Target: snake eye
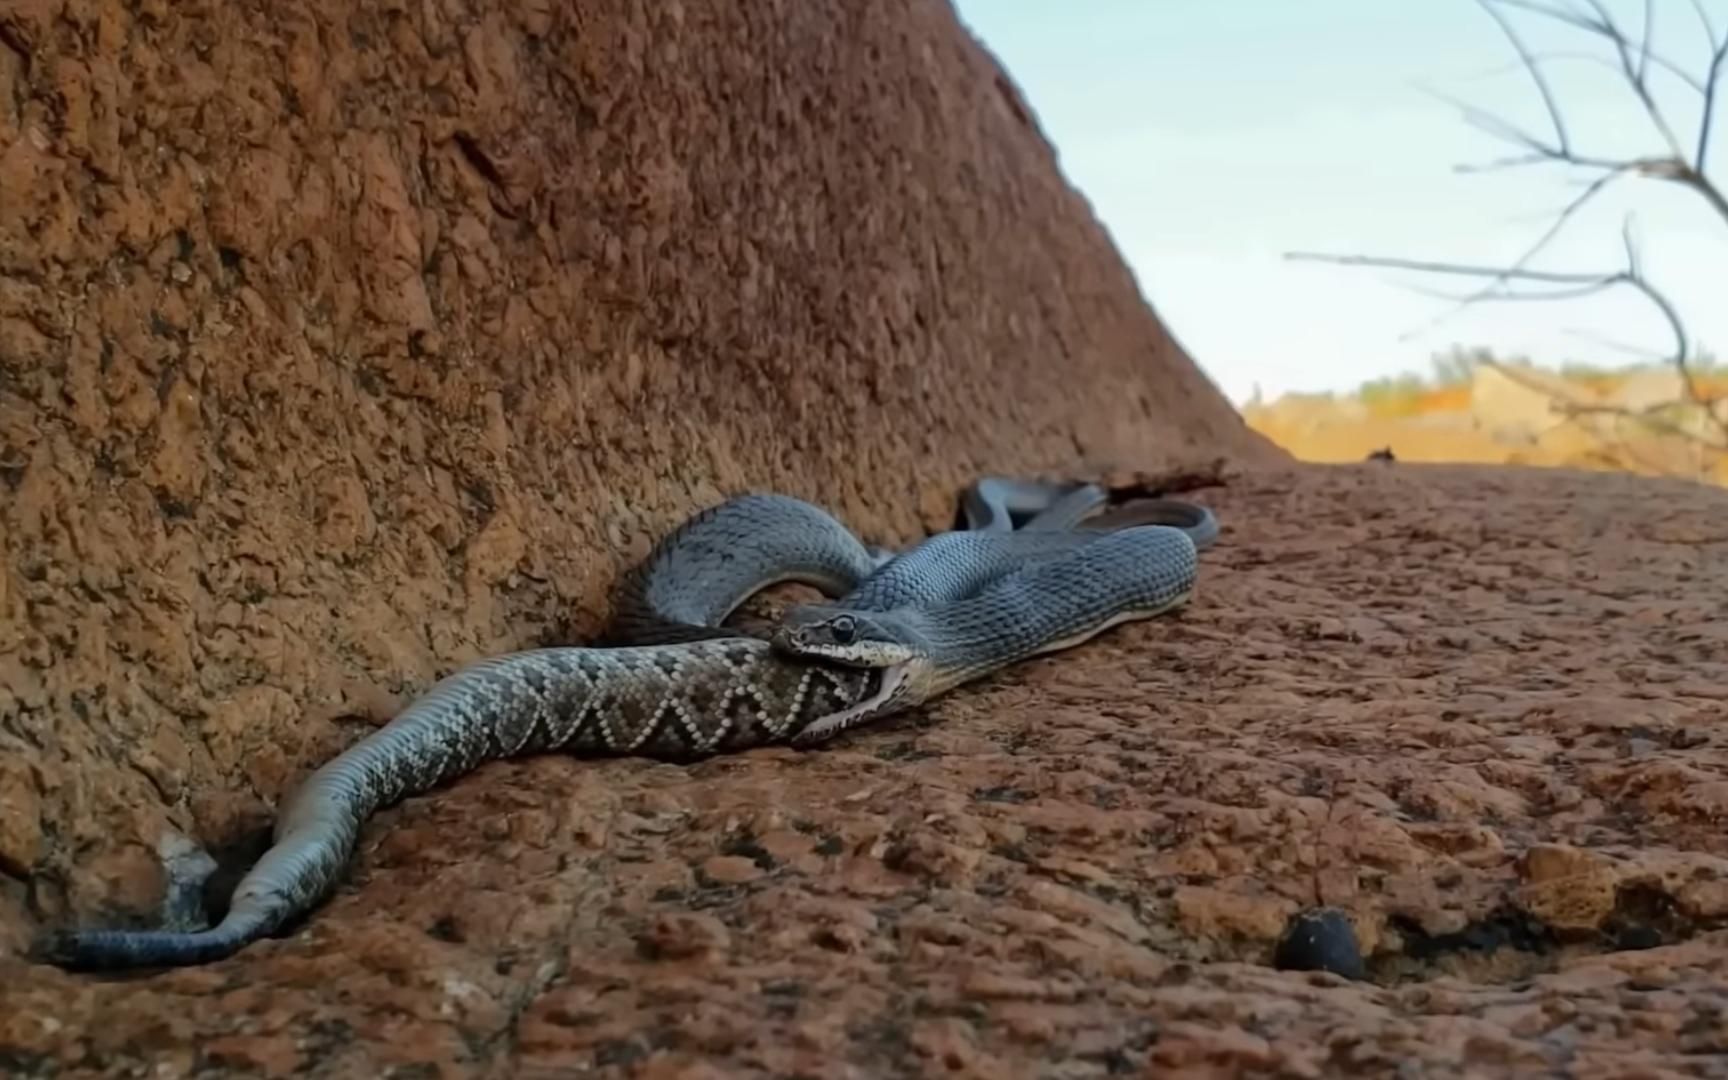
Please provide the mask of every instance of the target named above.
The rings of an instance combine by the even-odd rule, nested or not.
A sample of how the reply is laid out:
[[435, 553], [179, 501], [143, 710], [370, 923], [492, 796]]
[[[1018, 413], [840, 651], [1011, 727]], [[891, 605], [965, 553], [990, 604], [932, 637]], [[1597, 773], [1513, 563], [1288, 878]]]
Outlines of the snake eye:
[[848, 645], [855, 641], [857, 634], [857, 629], [855, 621], [851, 616], [841, 615], [831, 620], [828, 626], [829, 634], [835, 643], [841, 645]]

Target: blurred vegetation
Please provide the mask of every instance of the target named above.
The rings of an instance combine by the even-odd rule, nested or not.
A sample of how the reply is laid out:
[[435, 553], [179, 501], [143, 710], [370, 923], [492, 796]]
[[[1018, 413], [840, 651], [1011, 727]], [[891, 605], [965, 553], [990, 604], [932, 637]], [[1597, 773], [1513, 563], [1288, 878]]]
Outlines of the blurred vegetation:
[[[1540, 366], [1524, 355], [1499, 355], [1481, 346], [1455, 345], [1431, 356], [1429, 372], [1408, 372], [1367, 381], [1353, 391], [1334, 393], [1287, 393], [1271, 404], [1251, 400], [1242, 411], [1250, 426], [1305, 461], [1361, 461], [1371, 450], [1394, 449], [1399, 460], [1509, 463], [1577, 467], [1685, 477], [1728, 486], [1728, 445], [1718, 402], [1728, 401], [1728, 366], [1707, 352], [1697, 351], [1687, 365], [1694, 389], [1668, 400], [1649, 401], [1652, 394], [1666, 394], [1670, 385], [1659, 382], [1634, 389], [1625, 387], [1627, 378], [1649, 372], [1677, 372], [1672, 361], [1654, 359], [1617, 364], [1571, 360]], [[1479, 369], [1488, 365], [1551, 401], [1550, 411], [1510, 421], [1500, 408], [1532, 408], [1502, 397], [1503, 382], [1483, 401], [1477, 399]]]
[[[1374, 415], [1389, 417], [1410, 416], [1439, 409], [1468, 407], [1467, 390], [1478, 366], [1488, 363], [1514, 368], [1538, 369], [1532, 358], [1522, 355], [1497, 356], [1489, 347], [1454, 344], [1445, 351], [1431, 354], [1429, 373], [1408, 371], [1362, 382], [1351, 395]], [[1630, 362], [1616, 366], [1596, 362], [1566, 359], [1553, 370], [1568, 381], [1601, 386], [1635, 373], [1671, 367], [1672, 361], [1660, 359]], [[1691, 365], [1694, 375], [1712, 375], [1723, 370], [1716, 356], [1702, 349]]]

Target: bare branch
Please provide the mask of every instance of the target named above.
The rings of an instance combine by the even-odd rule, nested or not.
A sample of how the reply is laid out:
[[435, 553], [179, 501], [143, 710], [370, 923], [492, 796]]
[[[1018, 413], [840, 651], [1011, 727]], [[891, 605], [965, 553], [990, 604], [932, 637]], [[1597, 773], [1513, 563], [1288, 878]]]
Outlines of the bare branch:
[[1461, 310], [1476, 302], [1485, 301], [1524, 302], [1551, 302], [1556, 300], [1579, 299], [1599, 293], [1616, 283], [1609, 281], [1595, 280], [1568, 287], [1521, 291], [1502, 286], [1491, 291], [1481, 291], [1465, 294], [1407, 284], [1403, 286], [1409, 291], [1432, 298], [1450, 301], [1456, 305], [1455, 310]]
[[1636, 80], [1641, 85], [1646, 85], [1650, 61], [1654, 27], [1654, 0], [1645, 0], [1644, 13], [1644, 21], [1641, 52], [1637, 68]]
[[[1565, 407], [1567, 416], [1615, 415], [1728, 454], [1728, 394], [1711, 394], [1694, 370], [1698, 357], [1677, 306], [1647, 277], [1634, 225], [1629, 218], [1622, 229], [1623, 268], [1607, 272], [1566, 272], [1533, 268], [1532, 264], [1576, 216], [1618, 178], [1637, 177], [1676, 183], [1696, 191], [1727, 224], [1728, 200], [1706, 171], [1718, 92], [1728, 69], [1728, 26], [1718, 32], [1702, 0], [1690, 0], [1710, 47], [1710, 64], [1702, 80], [1654, 49], [1656, 2], [1644, 0], [1641, 27], [1636, 36], [1618, 23], [1606, 0], [1475, 0], [1496, 23], [1536, 87], [1553, 133], [1542, 137], [1496, 114], [1435, 91], [1428, 92], [1458, 108], [1468, 123], [1518, 148], [1518, 153], [1483, 166], [1459, 167], [1464, 172], [1553, 163], [1596, 172], [1525, 252], [1507, 266], [1312, 252], [1285, 252], [1285, 259], [1397, 270], [1481, 281], [1479, 286], [1461, 295], [1419, 288], [1415, 290], [1454, 301], [1459, 309], [1483, 301], [1519, 302], [1578, 299], [1626, 286], [1645, 298], [1668, 327], [1672, 347], [1660, 358], [1675, 369], [1683, 387], [1682, 398], [1641, 411], [1572, 401]], [[1607, 158], [1581, 152], [1574, 142], [1564, 111], [1545, 70], [1549, 63], [1566, 58], [1604, 64], [1628, 85], [1668, 152], [1629, 158]], [[1605, 42], [1612, 51], [1612, 61], [1595, 55], [1537, 54], [1507, 13], [1508, 9], [1539, 16]], [[1651, 90], [1653, 73], [1670, 75], [1701, 96], [1700, 130], [1688, 154]], [[1666, 411], [1679, 406], [1696, 408], [1721, 437], [1713, 441], [1670, 418]]]
[[1690, 342], [1682, 319], [1676, 307], [1671, 300], [1644, 277], [1641, 270], [1638, 250], [1630, 220], [1623, 228], [1622, 236], [1627, 256], [1627, 269], [1624, 273], [1625, 282], [1643, 294], [1659, 311], [1669, 326], [1674, 339], [1674, 349], [1671, 360], [1681, 367], [1684, 375], [1690, 354]]
[[1716, 42], [1716, 32], [1702, 0], [1689, 0], [1703, 27], [1707, 39], [1713, 47]]
[[1683, 157], [1667, 156], [1630, 159], [1613, 159], [1581, 155], [1561, 145], [1547, 143], [1497, 116], [1442, 94], [1435, 95], [1460, 109], [1470, 124], [1524, 148], [1529, 152], [1511, 158], [1499, 159], [1484, 166], [1461, 166], [1458, 170], [1466, 172], [1556, 163], [1620, 174], [1629, 174], [1681, 184], [1697, 191], [1724, 220], [1728, 222], [1728, 201], [1707, 177]]
[[1496, 7], [1503, 6], [1534, 13], [1603, 39], [1614, 49], [1619, 65], [1611, 65], [1625, 80], [1670, 152], [1666, 155], [1639, 159], [1639, 175], [1678, 183], [1696, 190], [1726, 222], [1728, 218], [1728, 199], [1705, 174], [1717, 92], [1723, 71], [1728, 67], [1728, 34], [1718, 41], [1699, 0], [1693, 0], [1709, 35], [1713, 58], [1704, 80], [1682, 76], [1703, 98], [1702, 118], [1690, 158], [1649, 88], [1648, 73], [1652, 64], [1678, 72], [1678, 66], [1657, 57], [1651, 43], [1652, 0], [1646, 0], [1646, 31], [1642, 41], [1635, 43], [1613, 18], [1603, 0], [1581, 0], [1596, 17], [1536, 0], [1476, 0], [1503, 30], [1538, 87], [1555, 128], [1555, 140], [1549, 144], [1501, 118], [1455, 101], [1465, 112], [1467, 122], [1527, 150], [1530, 154], [1498, 164], [1535, 164], [1545, 156], [1554, 161], [1590, 168], [1610, 169], [1627, 163], [1578, 154], [1574, 149], [1540, 60]]
[[1496, 159], [1480, 164], [1462, 164], [1453, 166], [1453, 171], [1460, 174], [1486, 173], [1539, 164], [1552, 164], [1554, 159], [1550, 154], [1533, 152], [1528, 154]]
[[1536, 0], [1493, 0], [1506, 6], [1526, 10], [1591, 33], [1600, 35], [1605, 29], [1600, 22], [1591, 20], [1567, 8], [1536, 2]]
[[1570, 152], [1563, 141], [1558, 143], [1547, 142], [1499, 116], [1443, 92], [1427, 87], [1420, 87], [1424, 92], [1459, 110], [1467, 122], [1498, 138], [1530, 150], [1529, 156], [1519, 160], [1530, 163], [1564, 160]]
[[1633, 420], [1656, 431], [1689, 441], [1701, 441], [1714, 451], [1728, 451], [1728, 443], [1706, 436], [1701, 439], [1699, 434], [1660, 415], [1659, 406], [1644, 410], [1634, 410], [1624, 406], [1606, 405], [1586, 405], [1561, 402], [1557, 406], [1564, 415], [1575, 416], [1604, 415]]
[[1286, 252], [1286, 258], [1301, 261], [1317, 261], [1350, 266], [1371, 266], [1447, 275], [1486, 278], [1499, 283], [1518, 281], [1570, 287], [1538, 293], [1508, 294], [1490, 287], [1475, 294], [1480, 299], [1565, 299], [1588, 295], [1620, 285], [1629, 286], [1645, 296], [1657, 309], [1669, 326], [1674, 339], [1674, 350], [1669, 360], [1684, 365], [1689, 359], [1690, 342], [1676, 306], [1643, 276], [1638, 264], [1636, 245], [1629, 227], [1622, 235], [1629, 262], [1624, 270], [1603, 273], [1543, 271], [1517, 267], [1499, 267], [1424, 260], [1302, 252]]
[[1511, 279], [1554, 284], [1581, 285], [1600, 282], [1615, 275], [1527, 270], [1515, 271], [1502, 267], [1363, 255], [1339, 255], [1326, 253], [1297, 251], [1285, 253], [1285, 258], [1295, 261], [1313, 261], [1352, 266], [1369, 266], [1462, 276], [1491, 277], [1504, 276]]
[[1707, 157], [1713, 124], [1716, 96], [1725, 64], [1728, 60], [1728, 27], [1723, 30], [1722, 37], [1718, 39], [1700, 0], [1694, 0], [1695, 7], [1704, 26], [1708, 41], [1712, 48], [1712, 57], [1704, 79], [1702, 112], [1693, 165], [1701, 175], [1707, 168]]
[[[1563, 61], [1597, 65], [1617, 74], [1621, 71], [1617, 64], [1601, 56], [1586, 52], [1567, 50], [1555, 50], [1532, 54], [1537, 63], [1547, 66]], [[1702, 95], [1706, 84], [1697, 76], [1683, 66], [1659, 53], [1651, 52], [1648, 60], [1655, 68], [1668, 74], [1693, 91]], [[1497, 77], [1526, 68], [1526, 62], [1520, 59], [1493, 66], [1471, 77], [1483, 79]], [[1433, 92], [1418, 81], [1415, 85], [1427, 92]]]
[[[1692, 431], [1661, 414], [1673, 403], [1664, 403], [1644, 409], [1634, 409], [1627, 406], [1584, 401], [1556, 395], [1554, 386], [1533, 378], [1516, 366], [1488, 359], [1483, 364], [1522, 386], [1547, 396], [1552, 408], [1568, 419], [1595, 417], [1630, 420], [1652, 430], [1690, 442], [1700, 443], [1716, 452], [1728, 452], [1728, 436], [1719, 441]], [[1632, 451], [1631, 447], [1623, 446], [1623, 450]]]
[[[1551, 225], [1508, 269], [1514, 273], [1522, 271], [1556, 238], [1572, 217], [1614, 180], [1625, 173], [1626, 169], [1613, 169], [1593, 180], [1578, 197], [1572, 200], [1557, 216]], [[1480, 295], [1486, 297], [1487, 291], [1505, 283], [1509, 279], [1504, 275], [1497, 275]]]
[[1666, 353], [1621, 341], [1608, 336], [1585, 330], [1572, 329], [1565, 332], [1571, 336], [1586, 340], [1601, 347], [1649, 362], [1653, 361], [1666, 363], [1669, 359]]
[[[1523, 267], [1494, 266], [1361, 255], [1341, 255], [1312, 252], [1286, 252], [1285, 259], [1322, 262], [1338, 265], [1407, 270], [1423, 273], [1490, 279], [1491, 284], [1465, 298], [1449, 297], [1463, 302], [1554, 300], [1576, 299], [1601, 293], [1617, 286], [1628, 286], [1646, 298], [1666, 322], [1673, 338], [1673, 350], [1665, 357], [1680, 375], [1687, 401], [1702, 408], [1707, 416], [1728, 437], [1728, 418], [1722, 415], [1713, 396], [1706, 394], [1692, 368], [1691, 343], [1676, 305], [1643, 275], [1635, 238], [1629, 222], [1621, 237], [1628, 261], [1625, 270], [1593, 273], [1534, 270]], [[1514, 291], [1507, 287], [1513, 281], [1556, 287], [1533, 291]]]
[[1678, 140], [1652, 95], [1642, 70], [1632, 56], [1632, 42], [1614, 21], [1603, 0], [1583, 0], [1598, 13], [1601, 28], [1598, 32], [1609, 39], [1620, 59], [1622, 71], [1652, 123], [1662, 136], [1669, 148], [1672, 157], [1684, 161], [1684, 154]]
[[[1523, 0], [1492, 0], [1498, 3], [1533, 13], [1578, 29], [1590, 35], [1612, 41], [1617, 31], [1611, 22], [1587, 18], [1567, 9]], [[1649, 54], [1649, 62], [1681, 78], [1695, 89], [1702, 90], [1695, 78], [1689, 75], [1681, 65], [1655, 51], [1647, 39], [1640, 44], [1640, 50]], [[1592, 58], [1596, 62], [1602, 62], [1618, 73], [1624, 71], [1620, 65]], [[1696, 4], [1701, 0], [1692, 0]]]
[[1556, 143], [1562, 152], [1570, 153], [1570, 141], [1563, 117], [1551, 87], [1541, 69], [1521, 37], [1508, 20], [1494, 6], [1496, 0], [1477, 0], [1478, 5], [1496, 22], [1528, 70], [1539, 91], [1554, 130]]
[[[1696, 75], [1677, 63], [1657, 53], [1650, 52], [1646, 54], [1648, 63], [1657, 69], [1665, 72], [1695, 92], [1702, 94], [1706, 86]], [[1620, 70], [1617, 65], [1603, 57], [1586, 53], [1556, 52], [1538, 58], [1545, 61], [1560, 60], [1569, 60], [1601, 66], [1618, 74]]]

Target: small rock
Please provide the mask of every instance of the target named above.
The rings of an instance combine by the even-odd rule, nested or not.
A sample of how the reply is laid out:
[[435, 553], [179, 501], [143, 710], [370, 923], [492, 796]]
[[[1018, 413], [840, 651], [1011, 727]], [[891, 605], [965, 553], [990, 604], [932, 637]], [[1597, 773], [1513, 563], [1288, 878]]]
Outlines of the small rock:
[[1355, 980], [1364, 979], [1366, 971], [1354, 927], [1344, 913], [1335, 908], [1307, 909], [1293, 916], [1275, 949], [1273, 964], [1278, 970], [1321, 970]]
[[30, 874], [43, 850], [43, 839], [39, 787], [35, 772], [29, 764], [19, 757], [0, 758], [0, 870], [22, 878]]
[[1601, 855], [1563, 844], [1537, 844], [1528, 849], [1520, 861], [1519, 868], [1521, 875], [1527, 883], [1535, 884], [1583, 874], [1595, 874], [1610, 864]]
[[1294, 903], [1283, 897], [1248, 895], [1224, 889], [1202, 886], [1181, 886], [1172, 897], [1178, 923], [1185, 932], [1202, 937], [1232, 936], [1263, 940], [1273, 940], [1287, 927]]
[[1613, 863], [1596, 853], [1559, 844], [1544, 844], [1531, 847], [1520, 861], [1519, 869], [1524, 882], [1516, 894], [1519, 906], [1557, 931], [1592, 932], [1601, 926], [1615, 911], [1620, 876]]
[[636, 939], [639, 951], [649, 959], [686, 959], [722, 954], [731, 947], [730, 931], [717, 919], [705, 914], [681, 913], [664, 915], [658, 918]]
[[764, 872], [753, 859], [735, 855], [722, 855], [711, 857], [701, 864], [701, 875], [710, 882], [720, 885], [743, 884], [760, 878]]
[[909, 1040], [912, 1049], [937, 1071], [965, 1075], [998, 1075], [999, 1064], [978, 1049], [974, 1026], [959, 1018], [947, 1017], [920, 1021], [911, 1029]]

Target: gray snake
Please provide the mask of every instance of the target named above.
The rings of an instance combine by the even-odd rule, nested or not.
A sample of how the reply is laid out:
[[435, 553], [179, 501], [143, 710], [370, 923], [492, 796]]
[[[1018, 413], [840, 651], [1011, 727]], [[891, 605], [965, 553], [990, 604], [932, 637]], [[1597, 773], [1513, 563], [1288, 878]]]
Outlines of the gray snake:
[[[222, 958], [278, 930], [322, 900], [337, 885], [366, 821], [381, 807], [445, 783], [490, 760], [549, 751], [687, 760], [769, 744], [811, 745], [1032, 655], [1078, 644], [1120, 621], [1154, 615], [1187, 600], [1196, 572], [1195, 553], [1217, 534], [1209, 511], [1156, 499], [1178, 526], [1101, 530], [1079, 524], [1108, 494], [1093, 485], [1045, 485], [989, 478], [969, 487], [961, 503], [968, 529], [936, 535], [900, 554], [872, 550], [823, 509], [783, 495], [743, 495], [699, 513], [668, 535], [620, 584], [605, 647], [552, 647], [512, 653], [475, 663], [440, 680], [396, 717], [312, 773], [279, 809], [271, 847], [240, 881], [220, 922], [206, 931], [62, 929], [45, 934], [32, 951], [38, 959], [70, 968], [107, 969], [195, 964]], [[837, 603], [794, 608], [795, 619], [764, 640], [719, 625], [749, 596], [777, 581], [809, 584]], [[833, 619], [878, 619], [859, 640], [836, 644]], [[1031, 519], [1015, 529], [1014, 512]]]

